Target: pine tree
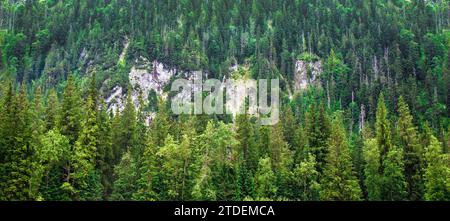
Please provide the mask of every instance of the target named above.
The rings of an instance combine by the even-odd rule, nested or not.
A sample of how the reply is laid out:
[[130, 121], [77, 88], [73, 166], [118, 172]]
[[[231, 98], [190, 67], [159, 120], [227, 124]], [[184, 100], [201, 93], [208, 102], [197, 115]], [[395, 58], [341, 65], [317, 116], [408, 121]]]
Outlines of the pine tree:
[[204, 146], [204, 151], [208, 151], [211, 156], [212, 161], [211, 164], [212, 180], [215, 185], [217, 200], [221, 200], [232, 199], [234, 196], [236, 179], [236, 169], [234, 165], [237, 161], [237, 149], [239, 142], [234, 138], [236, 137], [235, 132], [231, 129], [231, 125], [227, 125], [222, 122], [214, 123], [209, 121], [203, 137], [199, 138], [205, 141]]
[[342, 117], [339, 113], [332, 122], [331, 134], [328, 143], [328, 153], [326, 159], [326, 163], [323, 174], [324, 176], [321, 183], [321, 187], [320, 198], [326, 200], [359, 200], [361, 197], [361, 190], [356, 176], [354, 170], [351, 158], [346, 134], [343, 125]]
[[319, 181], [319, 173], [316, 169], [316, 163], [314, 155], [310, 154], [305, 158], [305, 160], [297, 164], [292, 174], [292, 178], [293, 183], [292, 188], [293, 188], [292, 192], [293, 192], [292, 198], [295, 200], [304, 201], [312, 201], [319, 200], [319, 195], [321, 186], [318, 181]]
[[58, 112], [59, 104], [57, 95], [55, 90], [53, 89], [51, 89], [48, 96], [47, 101], [45, 112], [45, 115], [46, 131], [48, 131], [56, 127], [56, 125], [58, 125], [57, 119], [58, 117]]
[[428, 201], [446, 201], [450, 200], [450, 175], [449, 158], [448, 154], [443, 153], [441, 145], [437, 139], [431, 134], [430, 143], [425, 149], [424, 157], [425, 161], [424, 174], [424, 199]]
[[240, 200], [253, 199], [255, 196], [255, 189], [254, 172], [250, 171], [245, 165], [245, 161], [241, 158], [239, 163], [237, 165], [236, 174], [237, 172], [236, 183], [236, 189], [235, 198], [236, 200]]
[[403, 154], [403, 150], [397, 147], [393, 146], [387, 153], [387, 155], [384, 160], [382, 165], [383, 169], [381, 189], [382, 200], [397, 201], [405, 200], [407, 193], [407, 184], [405, 180], [404, 171]]
[[101, 177], [102, 185], [104, 190], [103, 197], [106, 200], [111, 193], [112, 189], [112, 181], [114, 160], [114, 156], [112, 144], [112, 130], [113, 130], [110, 117], [107, 112], [106, 103], [105, 105], [104, 100], [101, 101], [100, 110], [97, 119], [98, 130], [97, 135], [98, 140], [97, 151], [97, 167], [101, 173]]
[[327, 152], [327, 141], [330, 135], [330, 124], [328, 116], [322, 103], [318, 108], [314, 104], [310, 106], [309, 110], [306, 115], [306, 132], [308, 139], [308, 147], [306, 151], [307, 153], [311, 153], [315, 155], [317, 162], [317, 167], [318, 171], [322, 172], [325, 164], [325, 160]]
[[78, 88], [75, 84], [73, 75], [69, 75], [62, 97], [61, 106], [58, 121], [58, 126], [62, 135], [64, 135], [69, 138], [70, 144], [74, 145], [79, 135], [81, 128], [81, 121], [80, 123], [81, 115], [81, 108], [82, 104], [80, 94], [79, 96]]
[[364, 182], [367, 192], [367, 196], [368, 200], [373, 201], [377, 201], [381, 200], [381, 180], [382, 176], [380, 174], [380, 156], [381, 158], [380, 150], [378, 147], [376, 139], [369, 139], [365, 141], [363, 151], [363, 155], [365, 163], [364, 169], [364, 173], [365, 177]]
[[269, 157], [265, 157], [267, 158], [262, 158], [259, 160], [258, 169], [255, 175], [255, 180], [256, 192], [257, 200], [266, 200], [275, 199], [277, 191], [276, 180], [276, 176], [272, 169], [271, 160]]
[[236, 130], [237, 140], [239, 143], [239, 151], [243, 157], [243, 162], [247, 170], [252, 171], [256, 170], [257, 157], [258, 155], [256, 151], [255, 144], [253, 128], [250, 121], [249, 116], [245, 114], [236, 116]]
[[409, 110], [408, 106], [404, 100], [402, 96], [399, 99], [398, 107], [399, 117], [397, 125], [398, 132], [400, 140], [400, 144], [403, 148], [405, 160], [405, 174], [406, 180], [408, 184], [408, 198], [413, 201], [420, 200], [422, 197], [422, 187], [421, 180], [422, 182], [421, 171], [421, 153], [418, 134], [417, 130], [414, 126], [412, 121], [412, 117]]
[[131, 150], [133, 155], [133, 150], [135, 145], [137, 141], [137, 119], [136, 112], [133, 100], [132, 101], [131, 90], [132, 91], [129, 87], [125, 107], [122, 114], [121, 119], [121, 129], [120, 127], [121, 132], [120, 137], [119, 144], [122, 152], [126, 150]]
[[303, 126], [298, 126], [295, 132], [294, 133], [294, 164], [297, 164], [308, 158], [308, 156], [306, 152], [307, 150], [307, 146], [308, 140], [305, 129]]
[[[130, 151], [126, 151], [122, 156], [119, 164], [115, 166], [114, 171], [114, 175], [116, 178], [113, 184], [112, 193], [109, 200], [118, 201], [126, 200], [131, 200], [136, 190], [135, 184], [137, 179], [136, 174], [137, 169], [135, 165], [136, 165], [131, 156]], [[151, 200], [146, 198], [145, 200]]]
[[203, 160], [202, 160], [204, 163], [200, 170], [199, 174], [198, 175], [195, 179], [194, 181], [194, 185], [192, 191], [192, 199], [195, 200], [215, 200], [217, 199], [216, 192], [214, 185], [211, 179], [211, 170], [209, 166], [210, 160], [208, 155], [204, 155]]
[[[33, 152], [37, 152], [40, 147], [42, 146], [41, 142], [41, 138], [43, 135], [45, 128], [45, 123], [43, 117], [44, 117], [43, 113], [41, 95], [41, 90], [39, 86], [35, 91], [34, 98], [34, 103], [30, 111], [31, 123], [32, 121], [31, 128], [31, 136], [30, 147], [32, 148]], [[32, 198], [36, 199], [40, 199], [39, 188], [41, 179], [39, 178], [35, 179], [32, 175], [32, 179], [30, 185], [30, 193]], [[32, 154], [34, 155], [32, 160], [33, 164], [32, 169], [33, 173], [38, 169], [34, 168], [39, 166], [36, 165], [34, 157], [37, 154]]]
[[283, 133], [281, 126], [281, 124], [277, 124], [277, 125], [272, 126], [269, 135], [269, 156], [272, 160], [271, 164], [274, 170], [279, 170], [283, 167], [287, 167], [288, 166], [292, 163], [292, 159], [289, 159], [292, 155], [288, 147], [288, 145], [284, 138]]
[[391, 130], [389, 121], [387, 118], [387, 114], [388, 114], [384, 99], [384, 95], [380, 94], [378, 101], [377, 109], [376, 114], [376, 119], [375, 128], [376, 138], [378, 145], [380, 149], [381, 157], [380, 162], [382, 162], [392, 145], [391, 134]]
[[73, 153], [73, 157], [71, 160], [73, 172], [71, 173], [72, 181], [70, 184], [75, 188], [75, 199], [80, 200], [97, 200], [101, 199], [100, 178], [95, 167], [96, 165], [98, 140], [97, 137], [99, 129], [97, 123], [96, 110], [95, 112], [94, 102], [90, 96], [87, 99], [85, 108], [86, 112], [83, 119], [81, 127], [82, 129], [78, 139], [76, 142]]
[[403, 150], [393, 145], [391, 133], [390, 123], [388, 119], [388, 113], [383, 94], [380, 95], [377, 108], [375, 129], [377, 145], [380, 151], [380, 165], [379, 172], [382, 177], [381, 182], [381, 200], [403, 200], [405, 197], [406, 186], [404, 173]]
[[283, 130], [280, 123], [279, 123], [271, 127], [269, 138], [269, 155], [268, 155], [271, 160], [271, 164], [273, 171], [277, 171], [276, 176], [276, 183], [275, 185], [279, 186], [278, 191], [278, 195], [285, 198], [291, 195], [290, 190], [291, 189], [286, 186], [289, 181], [290, 171], [292, 167], [293, 163], [292, 154], [289, 148], [287, 143], [284, 139]]
[[32, 198], [30, 191], [31, 177], [31, 169], [32, 163], [31, 158], [32, 150], [30, 146], [30, 116], [26, 91], [26, 85], [21, 85], [19, 94], [15, 97], [11, 83], [5, 96], [4, 104], [3, 125], [1, 133], [2, 137], [1, 142], [3, 147], [5, 148], [1, 167], [2, 183], [1, 199], [6, 200], [28, 200]]
[[7, 200], [6, 192], [5, 191], [7, 187], [6, 184], [10, 172], [7, 166], [10, 160], [8, 156], [10, 149], [12, 149], [14, 145], [14, 132], [12, 129], [15, 121], [14, 117], [15, 99], [15, 94], [14, 89], [12, 83], [8, 83], [8, 87], [4, 90], [4, 94], [2, 97], [2, 106], [0, 117], [1, 117], [0, 132], [0, 172], [1, 170], [0, 179], [0, 200]]
[[114, 163], [114, 165], [119, 163], [121, 159], [122, 153], [122, 149], [120, 139], [121, 141], [121, 115], [118, 109], [116, 109], [114, 114], [112, 117], [111, 124], [112, 132], [111, 130], [112, 142], [112, 148]]
[[165, 192], [160, 195], [163, 199], [174, 200], [183, 200], [182, 197], [184, 191], [185, 173], [187, 172], [185, 168], [185, 164], [188, 159], [190, 154], [189, 149], [189, 138], [185, 136], [181, 145], [174, 141], [170, 134], [166, 139], [164, 146], [159, 149], [157, 156], [162, 164], [160, 172], [163, 178], [162, 182], [165, 187]]
[[[61, 175], [60, 169], [69, 157], [70, 155], [70, 150], [69, 141], [65, 136], [60, 134], [57, 130], [51, 130], [40, 137], [40, 146], [36, 149], [33, 157], [32, 190], [35, 195], [33, 199], [42, 200], [57, 200], [62, 194], [59, 188], [62, 184], [59, 180], [51, 179]], [[51, 188], [55, 187], [55, 189]]]
[[143, 153], [143, 161], [141, 166], [139, 169], [139, 177], [137, 183], [137, 191], [133, 197], [134, 199], [153, 200], [157, 200], [160, 189], [162, 185], [158, 171], [160, 170], [160, 166], [161, 164], [156, 156], [159, 148], [164, 145], [164, 141], [169, 133], [169, 119], [165, 105], [161, 99], [158, 108], [159, 111], [156, 115], [149, 129], [148, 139], [146, 139], [146, 145], [145, 149]]
[[283, 132], [286, 142], [288, 143], [291, 150], [292, 150], [296, 149], [295, 145], [296, 145], [295, 137], [295, 133], [297, 130], [297, 125], [295, 121], [295, 118], [292, 111], [290, 106], [287, 106], [284, 111], [282, 120]]

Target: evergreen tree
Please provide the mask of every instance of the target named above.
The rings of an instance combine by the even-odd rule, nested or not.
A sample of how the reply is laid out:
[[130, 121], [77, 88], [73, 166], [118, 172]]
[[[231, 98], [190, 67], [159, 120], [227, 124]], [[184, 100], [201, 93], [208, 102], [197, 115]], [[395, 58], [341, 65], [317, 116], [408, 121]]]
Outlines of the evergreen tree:
[[101, 172], [101, 177], [102, 185], [104, 190], [103, 197], [106, 200], [111, 193], [112, 189], [112, 177], [113, 175], [114, 157], [112, 141], [112, 125], [110, 117], [107, 112], [106, 106], [103, 99], [100, 106], [99, 113], [97, 117], [98, 132], [97, 133], [98, 142], [97, 149], [97, 160], [96, 164]]
[[160, 101], [158, 108], [160, 111], [156, 115], [149, 129], [149, 133], [146, 146], [143, 155], [143, 161], [141, 166], [139, 169], [139, 177], [137, 183], [137, 192], [132, 196], [136, 199], [157, 200], [160, 189], [162, 185], [158, 171], [159, 171], [161, 163], [156, 156], [159, 148], [164, 145], [164, 142], [169, 132], [169, 120], [167, 110], [163, 101]]
[[327, 142], [330, 135], [330, 124], [328, 116], [326, 112], [323, 103], [318, 107], [314, 104], [310, 106], [309, 110], [306, 115], [306, 132], [308, 139], [308, 147], [306, 152], [314, 154], [316, 158], [317, 162], [317, 167], [318, 171], [322, 172], [325, 164], [325, 160], [327, 152]]
[[408, 107], [403, 98], [404, 97], [400, 97], [398, 105], [399, 119], [398, 118], [397, 128], [400, 140], [400, 144], [403, 148], [405, 160], [405, 177], [408, 184], [408, 198], [413, 201], [422, 199], [422, 187], [421, 180], [422, 182], [421, 171], [421, 153], [418, 133], [416, 128], [414, 126], [412, 120], [413, 120]]
[[326, 200], [359, 200], [361, 197], [361, 190], [356, 176], [354, 170], [350, 154], [346, 133], [343, 127], [342, 116], [339, 114], [333, 119], [330, 137], [328, 143], [328, 153], [326, 159], [326, 163], [323, 174], [324, 176], [321, 183], [321, 187], [320, 198]]
[[394, 146], [389, 150], [385, 159], [382, 166], [384, 168], [382, 176], [383, 176], [381, 187], [382, 200], [397, 201], [405, 200], [407, 193], [407, 185], [404, 174], [403, 150]]
[[48, 96], [45, 111], [45, 121], [46, 125], [45, 126], [45, 130], [48, 131], [56, 127], [58, 124], [57, 120], [58, 116], [58, 112], [59, 104], [57, 95], [55, 90], [51, 89]]
[[279, 123], [271, 127], [269, 138], [269, 157], [271, 160], [271, 164], [273, 171], [277, 171], [276, 176], [276, 185], [280, 187], [277, 190], [278, 195], [283, 197], [287, 197], [291, 195], [290, 190], [287, 185], [289, 181], [290, 171], [292, 167], [293, 163], [292, 154], [289, 148], [287, 143], [284, 139], [282, 125]]
[[442, 149], [441, 145], [435, 137], [431, 135], [430, 140], [430, 144], [426, 147], [424, 155], [425, 162], [424, 175], [424, 187], [425, 192], [424, 196], [425, 200], [434, 201], [450, 200], [450, 175], [449, 158], [448, 154], [442, 153]]
[[271, 160], [269, 157], [265, 157], [267, 158], [262, 158], [259, 160], [258, 169], [255, 176], [256, 195], [258, 200], [266, 200], [275, 199], [277, 190], [276, 181], [276, 176], [272, 169]]
[[30, 117], [25, 85], [21, 85], [19, 94], [16, 97], [11, 84], [5, 94], [3, 119], [1, 135], [1, 141], [4, 153], [1, 168], [1, 185], [2, 189], [0, 197], [4, 200], [28, 200], [32, 198], [32, 194], [30, 192], [32, 159], [31, 160], [32, 148], [30, 145]]
[[380, 174], [380, 159], [381, 155], [377, 143], [376, 139], [367, 139], [364, 144], [363, 154], [365, 163], [364, 172], [365, 178], [364, 182], [367, 192], [367, 199], [371, 201], [377, 201], [381, 200], [381, 180], [382, 176]]
[[[42, 146], [41, 142], [41, 138], [43, 135], [45, 127], [45, 123], [43, 117], [44, 117], [43, 113], [41, 95], [41, 90], [39, 86], [35, 91], [34, 98], [34, 104], [30, 110], [31, 124], [31, 137], [30, 146], [34, 153], [38, 151], [38, 149]], [[38, 188], [40, 184], [40, 179], [33, 179], [33, 175], [30, 185], [30, 191], [31, 197], [36, 199], [40, 198], [39, 194], [39, 190]], [[33, 174], [36, 170], [35, 165], [35, 161], [34, 157], [36, 154], [33, 154], [32, 158], [33, 164], [32, 168]]]
[[71, 185], [75, 189], [74, 196], [77, 200], [100, 200], [102, 195], [100, 181], [100, 177], [95, 167], [96, 165], [98, 140], [97, 138], [98, 128], [95, 108], [93, 107], [94, 103], [91, 97], [88, 97], [85, 108], [86, 112], [83, 119], [81, 127], [82, 129], [74, 147], [73, 156], [71, 160], [73, 172], [70, 174], [72, 178]]
[[32, 179], [32, 191], [39, 191], [39, 192], [35, 199], [40, 200], [66, 200], [70, 199], [69, 196], [64, 196], [63, 192], [60, 188], [62, 184], [62, 173], [61, 169], [70, 156], [70, 147], [68, 138], [60, 134], [58, 130], [53, 129], [47, 132], [40, 137], [40, 146], [36, 150], [34, 155]]
[[120, 141], [121, 139], [121, 117], [120, 113], [118, 109], [116, 109], [115, 112], [112, 117], [111, 124], [112, 132], [111, 130], [112, 142], [112, 148], [114, 163], [114, 165], [119, 163], [121, 159], [122, 153], [122, 149]]
[[296, 149], [295, 144], [296, 146], [295, 135], [295, 134], [297, 130], [297, 125], [295, 119], [295, 118], [291, 109], [290, 106], [287, 106], [284, 111], [282, 120], [283, 132], [286, 142], [288, 143], [291, 150], [292, 150]]
[[81, 115], [81, 109], [82, 105], [81, 98], [79, 93], [78, 88], [75, 83], [73, 75], [69, 75], [62, 97], [61, 106], [58, 121], [58, 126], [62, 135], [65, 135], [69, 140], [71, 145], [75, 145], [75, 143], [78, 138], [81, 128], [81, 121], [80, 123]]
[[185, 183], [186, 176], [186, 167], [185, 163], [189, 158], [189, 138], [185, 136], [183, 139], [183, 143], [179, 144], [174, 141], [170, 134], [166, 139], [164, 146], [159, 149], [157, 156], [162, 163], [161, 170], [159, 171], [162, 175], [162, 182], [165, 187], [165, 192], [160, 194], [160, 197], [171, 200], [183, 200], [182, 196], [185, 191], [183, 184]]
[[[119, 201], [126, 200], [131, 200], [136, 189], [135, 184], [137, 167], [136, 169], [135, 165], [135, 161], [134, 163], [129, 150], [123, 154], [119, 164], [115, 166], [114, 171], [114, 175], [116, 178], [113, 184], [112, 192], [110, 200]], [[146, 200], [151, 200], [147, 198]]]
[[391, 133], [390, 129], [391, 130], [389, 121], [387, 118], [387, 114], [388, 114], [384, 99], [384, 95], [380, 94], [377, 107], [376, 116], [375, 130], [377, 143], [380, 149], [381, 156], [380, 161], [381, 162], [383, 161], [387, 153], [391, 147], [392, 146]]
[[319, 195], [321, 186], [318, 181], [319, 181], [319, 174], [316, 168], [316, 163], [314, 155], [309, 154], [305, 160], [296, 166], [292, 174], [293, 186], [293, 199], [303, 201], [312, 201], [319, 200]]
[[[122, 113], [121, 120], [120, 129], [121, 133], [118, 145], [121, 147], [120, 154], [127, 150], [129, 150], [133, 153], [135, 145], [137, 141], [137, 119], [136, 112], [133, 100], [132, 101], [131, 93], [128, 93], [127, 95], [125, 107]], [[131, 92], [131, 86], [127, 91]]]
[[236, 116], [236, 133], [237, 137], [236, 138], [239, 143], [239, 150], [243, 157], [243, 161], [244, 165], [249, 172], [255, 171], [257, 158], [258, 155], [256, 151], [255, 144], [253, 128], [250, 121], [249, 116], [245, 114]]

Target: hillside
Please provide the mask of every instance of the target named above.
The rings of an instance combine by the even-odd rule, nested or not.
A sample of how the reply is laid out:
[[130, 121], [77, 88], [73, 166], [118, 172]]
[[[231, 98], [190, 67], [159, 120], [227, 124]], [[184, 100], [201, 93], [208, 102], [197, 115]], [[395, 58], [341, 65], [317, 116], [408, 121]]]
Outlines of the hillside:
[[[0, 0], [0, 161], [0, 200], [395, 200], [450, 200], [450, 139], [449, 135], [450, 103], [450, 9], [448, 0], [245, 0], [223, 1], [191, 0], [42, 0], [38, 1]], [[202, 73], [204, 78], [227, 79], [231, 78], [280, 79], [281, 119], [277, 125], [260, 125], [255, 115], [174, 115], [171, 111], [171, 83], [178, 78], [191, 79], [195, 73]]]

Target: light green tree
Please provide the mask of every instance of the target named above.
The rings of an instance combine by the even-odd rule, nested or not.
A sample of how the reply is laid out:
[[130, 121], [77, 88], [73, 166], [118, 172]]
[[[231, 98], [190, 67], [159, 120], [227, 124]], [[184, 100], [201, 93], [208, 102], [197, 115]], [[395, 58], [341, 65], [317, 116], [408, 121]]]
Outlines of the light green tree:
[[339, 112], [332, 123], [331, 135], [328, 141], [328, 153], [326, 158], [326, 162], [323, 175], [324, 176], [321, 182], [321, 188], [320, 197], [324, 200], [360, 200], [361, 196], [361, 190], [356, 176], [354, 170], [351, 158], [346, 134], [343, 126], [342, 117]]
[[432, 135], [430, 138], [430, 145], [425, 148], [424, 159], [425, 159], [424, 178], [425, 195], [424, 196], [425, 200], [431, 201], [435, 201], [450, 200], [450, 178], [449, 155], [442, 152], [442, 147], [438, 140]]

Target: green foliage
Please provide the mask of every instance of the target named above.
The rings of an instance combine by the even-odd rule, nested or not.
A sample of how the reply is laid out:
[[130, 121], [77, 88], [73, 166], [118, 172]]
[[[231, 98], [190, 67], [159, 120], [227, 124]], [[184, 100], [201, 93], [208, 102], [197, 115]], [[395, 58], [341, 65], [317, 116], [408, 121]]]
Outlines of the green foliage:
[[365, 164], [364, 172], [365, 178], [364, 182], [367, 192], [367, 199], [370, 200], [377, 201], [381, 200], [381, 180], [382, 176], [379, 174], [380, 168], [380, 155], [381, 157], [380, 151], [378, 147], [376, 139], [369, 139], [365, 141], [363, 153]]
[[[449, 95], [450, 15], [447, 1], [385, 1], [363, 0], [331, 1], [304, 0], [300, 1], [80, 1], [67, 0], [63, 1], [0, 1], [0, 200], [321, 200], [449, 200]], [[150, 67], [155, 60], [180, 74], [202, 71], [210, 78], [233, 78], [280, 79], [282, 100], [279, 125], [258, 125], [258, 116], [172, 116], [165, 93], [169, 85], [163, 85], [163, 96], [153, 88], [148, 95], [140, 94], [136, 100], [137, 89], [130, 86], [128, 74], [131, 68], [148, 70], [153, 80], [159, 81], [162, 76]], [[308, 88], [294, 91], [300, 72], [300, 61], [319, 70], [315, 77], [307, 67]], [[118, 108], [112, 106], [109, 100], [110, 90], [117, 86], [128, 88]], [[333, 114], [341, 116], [331, 121]]]
[[322, 200], [336, 200], [340, 201], [349, 200], [359, 200], [361, 197], [361, 190], [357, 179], [355, 175], [350, 153], [346, 134], [344, 129], [342, 126], [342, 116], [339, 114], [333, 119], [331, 133], [328, 143], [328, 153], [326, 159], [326, 163], [323, 174], [324, 176], [322, 180], [320, 196]]
[[420, 200], [422, 193], [422, 175], [421, 173], [422, 161], [421, 157], [422, 151], [420, 147], [418, 132], [416, 128], [413, 124], [413, 119], [410, 113], [408, 106], [404, 101], [403, 97], [400, 97], [398, 106], [399, 118], [397, 125], [398, 135], [399, 133], [400, 144], [402, 148], [404, 153], [405, 175], [406, 180], [408, 184], [408, 193], [410, 200]]
[[425, 192], [424, 196], [425, 200], [434, 201], [441, 201], [443, 200], [448, 201], [450, 196], [450, 175], [449, 158], [448, 154], [442, 153], [442, 149], [440, 144], [434, 136], [431, 136], [431, 140], [429, 146], [425, 150], [424, 159], [425, 157], [426, 166], [424, 170], [424, 180]]
[[319, 195], [321, 186], [319, 182], [319, 174], [316, 168], [316, 162], [314, 156], [310, 154], [305, 160], [296, 166], [292, 174], [294, 194], [293, 200], [307, 201], [310, 200], [312, 201], [319, 200]]
[[383, 169], [384, 167], [381, 188], [382, 199], [392, 201], [399, 201], [404, 200], [407, 194], [406, 190], [407, 186], [404, 175], [403, 150], [398, 148], [394, 146], [388, 151], [387, 155], [382, 164]]
[[67, 81], [62, 97], [60, 112], [58, 116], [58, 127], [62, 135], [64, 135], [68, 137], [71, 145], [75, 144], [75, 143], [78, 138], [81, 128], [81, 124], [80, 120], [81, 118], [81, 98], [79, 93], [78, 88], [75, 84], [73, 75], [70, 75]]
[[390, 123], [387, 118], [387, 108], [385, 103], [384, 96], [383, 94], [380, 94], [377, 107], [376, 116], [375, 130], [377, 143], [379, 147], [381, 155], [381, 159], [382, 161], [385, 157], [387, 153], [391, 148], [392, 147], [391, 132]]
[[256, 186], [256, 191], [257, 199], [263, 200], [274, 199], [276, 195], [275, 195], [277, 191], [277, 187], [275, 183], [276, 182], [276, 178], [275, 174], [272, 169], [271, 160], [269, 157], [265, 157], [267, 158], [262, 158], [259, 160], [258, 169], [256, 173], [256, 180], [255, 178]]
[[50, 177], [53, 175], [55, 168], [59, 168], [62, 164], [69, 156], [70, 147], [69, 144], [69, 140], [65, 136], [60, 134], [57, 130], [51, 130], [44, 134], [40, 136], [40, 146], [35, 149], [34, 159], [32, 167], [33, 172], [31, 178], [32, 179], [31, 186], [32, 190], [35, 195], [35, 199], [40, 200], [48, 200], [39, 193], [40, 192], [46, 193], [51, 183]]

